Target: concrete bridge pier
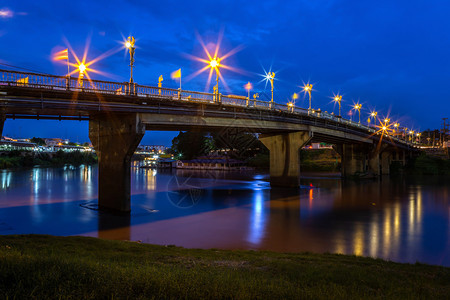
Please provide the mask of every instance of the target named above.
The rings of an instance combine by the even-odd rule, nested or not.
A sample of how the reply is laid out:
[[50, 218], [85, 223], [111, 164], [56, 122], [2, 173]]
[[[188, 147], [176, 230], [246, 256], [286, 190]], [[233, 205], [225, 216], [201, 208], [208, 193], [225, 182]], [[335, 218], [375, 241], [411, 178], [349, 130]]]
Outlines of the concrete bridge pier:
[[100, 208], [122, 212], [130, 212], [130, 166], [131, 158], [145, 133], [145, 127], [142, 123], [138, 114], [103, 113], [90, 116], [89, 127], [89, 137], [96, 151], [98, 158], [99, 171], [98, 176], [98, 203]]
[[380, 156], [379, 152], [370, 145], [356, 144], [343, 144], [334, 146], [335, 151], [341, 156], [341, 172], [343, 177], [355, 176], [365, 174], [369, 175], [376, 176], [380, 175]]
[[391, 163], [393, 160], [393, 153], [389, 151], [384, 151], [382, 152], [381, 153], [381, 174], [384, 175], [389, 175], [390, 173], [390, 167]]
[[270, 182], [271, 186], [290, 187], [298, 188], [300, 185], [300, 150], [305, 144], [309, 142], [312, 136], [310, 132], [303, 131], [298, 132], [279, 134], [268, 134], [260, 135], [259, 140], [270, 150]]
[[341, 162], [342, 176], [346, 177], [364, 173], [367, 169], [367, 149], [363, 145], [357, 144], [343, 144], [340, 148], [338, 152], [341, 156]]

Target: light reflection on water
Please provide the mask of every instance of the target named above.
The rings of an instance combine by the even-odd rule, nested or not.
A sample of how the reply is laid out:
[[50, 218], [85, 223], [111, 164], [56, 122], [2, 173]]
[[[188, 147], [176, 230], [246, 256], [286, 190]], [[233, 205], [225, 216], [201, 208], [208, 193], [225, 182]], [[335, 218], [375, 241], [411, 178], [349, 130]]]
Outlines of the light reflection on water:
[[86, 208], [97, 201], [97, 168], [91, 166], [69, 167], [60, 168], [35, 168], [28, 170], [0, 170], [0, 234], [37, 233], [59, 235], [83, 235], [114, 239], [140, 240], [147, 243], [166, 244], [197, 248], [258, 249], [292, 252], [297, 251], [328, 252], [371, 256], [402, 262], [421, 262], [450, 266], [450, 209], [449, 188], [443, 179], [384, 179], [376, 181], [347, 182], [336, 178], [302, 178], [303, 189], [271, 189], [264, 174], [232, 174], [224, 172], [192, 172], [184, 171], [175, 173], [132, 167], [132, 212], [130, 216], [118, 216]]

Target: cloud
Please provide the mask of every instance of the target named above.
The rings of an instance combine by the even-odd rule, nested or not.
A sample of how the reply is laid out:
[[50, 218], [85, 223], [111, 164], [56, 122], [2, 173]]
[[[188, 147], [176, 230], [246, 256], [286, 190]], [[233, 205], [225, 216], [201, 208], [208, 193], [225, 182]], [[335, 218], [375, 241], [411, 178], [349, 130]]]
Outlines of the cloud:
[[14, 12], [11, 10], [7, 8], [3, 8], [1, 9], [0, 10], [0, 18], [6, 19], [11, 18], [14, 16]]

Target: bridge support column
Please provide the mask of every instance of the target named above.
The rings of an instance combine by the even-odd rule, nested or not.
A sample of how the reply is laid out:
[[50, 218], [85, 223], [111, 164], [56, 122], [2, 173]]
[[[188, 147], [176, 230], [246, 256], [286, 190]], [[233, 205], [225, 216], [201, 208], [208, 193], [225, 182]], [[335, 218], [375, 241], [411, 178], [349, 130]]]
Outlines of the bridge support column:
[[134, 114], [104, 113], [106, 114], [92, 115], [89, 124], [89, 137], [96, 151], [98, 158], [99, 171], [98, 178], [98, 200], [99, 208], [108, 209], [123, 212], [130, 212], [130, 164], [132, 155], [139, 144], [145, 132], [145, 127], [141, 122], [139, 116]]
[[304, 146], [311, 138], [310, 132], [296, 132], [292, 133], [271, 135], [261, 135], [259, 138], [262, 143], [270, 150], [270, 180], [271, 186], [292, 187], [298, 188], [300, 185], [299, 179], [300, 173], [300, 148]]
[[393, 155], [392, 153], [388, 151], [385, 151], [381, 153], [381, 174], [384, 175], [389, 175], [390, 173], [390, 165], [393, 159]]
[[379, 176], [380, 174], [380, 156], [378, 151], [374, 150], [368, 153], [368, 172], [374, 175], [375, 176]]
[[341, 157], [342, 175], [345, 177], [352, 176], [364, 173], [366, 170], [366, 164], [367, 150], [362, 145], [356, 144], [342, 144]]

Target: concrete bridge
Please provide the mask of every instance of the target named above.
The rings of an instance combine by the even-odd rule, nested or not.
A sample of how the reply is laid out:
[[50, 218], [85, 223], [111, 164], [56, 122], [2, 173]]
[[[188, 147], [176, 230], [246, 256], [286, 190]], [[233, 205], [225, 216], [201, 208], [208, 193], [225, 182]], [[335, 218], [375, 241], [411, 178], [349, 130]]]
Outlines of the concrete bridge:
[[147, 130], [192, 130], [219, 131], [225, 128], [233, 128], [258, 134], [260, 140], [270, 151], [270, 180], [272, 186], [299, 187], [300, 163], [299, 150], [310, 141], [332, 143], [335, 149], [341, 156], [343, 177], [367, 173], [374, 175], [389, 174], [389, 166], [394, 160], [404, 163], [416, 149], [413, 144], [373, 128], [323, 112], [256, 100], [241, 96], [215, 94], [154, 87], [125, 83], [81, 80], [77, 78], [0, 70], [0, 135], [6, 118], [74, 120], [89, 120], [89, 137], [97, 153], [99, 160], [99, 207], [127, 212], [130, 208], [130, 159]]

